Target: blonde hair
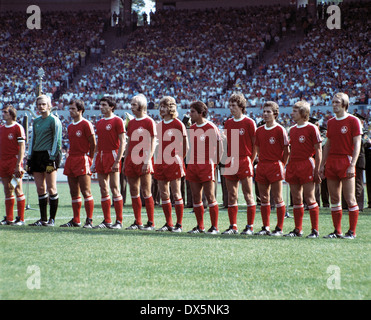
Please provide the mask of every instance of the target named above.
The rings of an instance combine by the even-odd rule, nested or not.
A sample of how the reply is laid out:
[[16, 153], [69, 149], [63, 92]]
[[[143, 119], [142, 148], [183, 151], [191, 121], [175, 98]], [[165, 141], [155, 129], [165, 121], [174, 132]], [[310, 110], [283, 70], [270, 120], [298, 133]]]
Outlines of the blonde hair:
[[293, 108], [297, 108], [299, 109], [299, 113], [304, 120], [307, 121], [309, 120], [310, 112], [310, 104], [306, 101], [299, 101], [294, 104]]
[[51, 99], [50, 97], [44, 94], [40, 95], [36, 98], [36, 106], [38, 102], [38, 101], [42, 99], [45, 99], [50, 109], [52, 108]]
[[140, 111], [147, 112], [147, 98], [142, 94], [137, 94], [139, 95], [135, 95], [132, 99], [132, 101], [136, 101], [138, 103], [139, 109]]
[[348, 110], [349, 104], [349, 96], [347, 94], [340, 92], [338, 93], [336, 93], [333, 98], [337, 98], [341, 100], [342, 104], [342, 106], [344, 106], [346, 111]]
[[173, 119], [178, 117], [178, 115], [176, 101], [173, 97], [169, 96], [164, 96], [160, 101], [160, 106], [166, 106], [169, 113]]

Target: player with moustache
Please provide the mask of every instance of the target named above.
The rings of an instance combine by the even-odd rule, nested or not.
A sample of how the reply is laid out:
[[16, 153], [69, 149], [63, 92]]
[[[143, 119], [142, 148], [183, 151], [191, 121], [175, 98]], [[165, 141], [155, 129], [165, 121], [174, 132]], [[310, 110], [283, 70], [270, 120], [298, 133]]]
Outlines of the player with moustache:
[[72, 123], [67, 127], [69, 143], [70, 145], [64, 169], [64, 173], [68, 178], [70, 193], [72, 200], [73, 218], [68, 222], [60, 226], [63, 227], [80, 227], [80, 212], [82, 204], [80, 193], [83, 195], [86, 215], [86, 221], [83, 228], [92, 228], [94, 201], [91, 191], [91, 171], [90, 169], [95, 152], [96, 144], [95, 132], [92, 123], [83, 117], [85, 109], [83, 100], [71, 100], [69, 104], [69, 110]]

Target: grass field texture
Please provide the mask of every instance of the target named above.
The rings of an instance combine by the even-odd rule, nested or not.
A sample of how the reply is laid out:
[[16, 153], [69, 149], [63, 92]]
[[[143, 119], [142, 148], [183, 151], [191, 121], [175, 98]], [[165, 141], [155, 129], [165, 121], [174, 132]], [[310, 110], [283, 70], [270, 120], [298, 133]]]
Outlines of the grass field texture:
[[[60, 182], [57, 189], [61, 197], [55, 228], [0, 226], [0, 299], [64, 299], [78, 300], [82, 299], [173, 300], [194, 300], [299, 299], [331, 300], [348, 299], [366, 300], [371, 298], [371, 267], [370, 254], [371, 242], [370, 219], [371, 209], [366, 209], [359, 217], [356, 240], [330, 239], [281, 238], [233, 235], [192, 235], [185, 233], [197, 224], [192, 209], [185, 209], [183, 224], [183, 234], [119, 230], [94, 230], [78, 228], [60, 228], [59, 225], [72, 219], [72, 211], [68, 185]], [[34, 222], [39, 216], [35, 186], [30, 182], [28, 202], [33, 210], [26, 210], [26, 223]], [[320, 236], [333, 232], [330, 210], [326, 208], [320, 208]], [[94, 182], [92, 191], [95, 201], [94, 224], [100, 223], [103, 218], [98, 184]], [[238, 225], [241, 232], [246, 224], [246, 208], [240, 194]], [[223, 232], [229, 225], [227, 210], [220, 206], [219, 229]], [[124, 206], [124, 229], [134, 221], [130, 202]], [[166, 222], [160, 206], [155, 209], [155, 227], [160, 227]], [[284, 234], [295, 228], [293, 218], [286, 218], [284, 226]], [[309, 214], [306, 210], [303, 226], [305, 235], [310, 233]], [[261, 228], [260, 206], [258, 207], [255, 222], [255, 232]], [[0, 192], [0, 216], [5, 215], [4, 194]], [[347, 231], [349, 225], [347, 212], [343, 212], [343, 232]], [[275, 227], [276, 219], [274, 209], [271, 216], [271, 227]], [[206, 228], [211, 224], [207, 209], [205, 214]], [[82, 223], [85, 219], [85, 211], [82, 207]], [[143, 222], [146, 215], [143, 208]], [[114, 221], [114, 209], [112, 215]]]

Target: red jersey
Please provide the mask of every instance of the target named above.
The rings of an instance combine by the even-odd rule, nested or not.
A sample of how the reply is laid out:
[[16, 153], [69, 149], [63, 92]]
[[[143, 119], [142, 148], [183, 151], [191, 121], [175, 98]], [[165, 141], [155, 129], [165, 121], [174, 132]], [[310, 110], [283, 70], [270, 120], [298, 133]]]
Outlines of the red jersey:
[[331, 141], [329, 155], [345, 155], [352, 156], [354, 147], [353, 142], [353, 137], [357, 136], [362, 134], [361, 124], [359, 118], [349, 114], [344, 117], [339, 119], [335, 117], [328, 120], [327, 127], [327, 136]]
[[[129, 121], [127, 130], [127, 134], [130, 139], [128, 149], [128, 153], [133, 159], [138, 157], [143, 158], [143, 151], [147, 152], [151, 152], [151, 137], [155, 137], [157, 134], [156, 129], [156, 125], [155, 121], [151, 118], [146, 115], [144, 117], [139, 119], [135, 118]], [[135, 149], [133, 153], [134, 147]]]
[[317, 144], [322, 142], [321, 136], [317, 126], [311, 123], [307, 122], [301, 126], [295, 125], [290, 128], [289, 134], [290, 140], [291, 149], [290, 156], [290, 160], [305, 160], [311, 157], [315, 154], [315, 150], [314, 146]]
[[190, 136], [191, 154], [188, 163], [201, 164], [209, 164], [211, 163], [216, 165], [217, 157], [217, 143], [221, 140], [221, 136], [219, 130], [216, 125], [211, 122], [207, 120], [206, 122], [200, 125], [194, 124], [189, 128]]
[[94, 130], [93, 126], [90, 121], [89, 121], [84, 118], [83, 117], [80, 121], [71, 123], [68, 127], [68, 137], [70, 144], [69, 155], [75, 156], [79, 156], [88, 154], [90, 149], [90, 144], [88, 138], [94, 135]]
[[110, 152], [113, 150], [118, 150], [120, 145], [120, 141], [118, 137], [120, 134], [125, 133], [125, 129], [124, 122], [120, 117], [114, 115], [109, 118], [103, 118], [98, 121], [96, 125], [96, 131], [98, 139], [97, 148], [98, 152]]
[[10, 126], [6, 125], [0, 126], [0, 159], [8, 159], [12, 158], [18, 154], [19, 150], [19, 143], [24, 142], [26, 138], [25, 133], [23, 126], [16, 122]]
[[[250, 118], [246, 116], [241, 117], [243, 118], [237, 120], [233, 118], [227, 120], [224, 126], [225, 130], [224, 132], [226, 136], [227, 140], [227, 154], [229, 158], [232, 154], [231, 153], [231, 148], [235, 146], [238, 148], [239, 154], [237, 154], [241, 157], [251, 156], [253, 149], [253, 140], [255, 136], [256, 130], [256, 126], [255, 121]], [[236, 154], [236, 150], [234, 150], [233, 154]], [[235, 139], [238, 138], [238, 141]]]
[[276, 123], [274, 126], [269, 128], [265, 125], [257, 128], [256, 133], [256, 139], [255, 143], [259, 148], [259, 161], [283, 161], [283, 156], [284, 146], [289, 145], [288, 137], [286, 131], [280, 124]]
[[166, 163], [170, 165], [173, 161], [175, 156], [180, 156], [181, 160], [186, 155], [183, 155], [183, 138], [187, 136], [186, 127], [179, 119], [175, 118], [168, 121], [164, 120], [157, 124], [157, 135], [159, 143], [157, 155], [156, 160], [156, 164]]

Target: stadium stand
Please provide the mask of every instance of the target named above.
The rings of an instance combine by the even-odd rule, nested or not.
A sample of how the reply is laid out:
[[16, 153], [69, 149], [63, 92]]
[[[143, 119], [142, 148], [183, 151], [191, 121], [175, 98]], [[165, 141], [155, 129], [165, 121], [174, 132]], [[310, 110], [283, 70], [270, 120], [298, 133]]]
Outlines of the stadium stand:
[[[43, 15], [43, 28], [37, 31], [19, 28], [24, 15], [20, 13], [1, 13], [0, 33], [2, 54], [0, 58], [0, 105], [11, 103], [20, 110], [33, 105], [37, 86], [37, 70], [41, 65], [47, 70], [43, 91], [53, 95], [54, 106], [60, 111], [62, 122], [69, 123], [68, 115], [62, 112], [67, 110], [69, 100], [73, 97], [82, 99], [86, 102], [88, 118], [94, 122], [96, 118], [90, 112], [98, 109], [96, 101], [104, 94], [112, 95], [117, 99], [119, 111], [129, 110], [130, 97], [138, 93], [144, 93], [150, 102], [149, 108], [156, 109], [160, 98], [165, 95], [173, 95], [185, 112], [192, 100], [199, 99], [207, 103], [211, 111], [209, 118], [221, 127], [228, 115], [226, 111], [228, 98], [233, 91], [241, 91], [246, 95], [250, 107], [255, 110], [267, 100], [275, 100], [283, 107], [292, 105], [300, 99], [305, 99], [318, 108], [312, 112], [325, 125], [331, 114], [320, 107], [329, 105], [332, 94], [339, 89], [348, 93], [354, 106], [371, 104], [370, 88], [371, 52], [369, 20], [371, 7], [369, 2], [342, 4], [342, 28], [338, 30], [328, 30], [325, 17], [319, 13], [319, 19], [310, 19], [306, 9], [287, 6], [253, 6], [242, 8], [224, 8], [200, 10], [177, 10], [170, 13], [162, 9], [151, 15], [150, 23], [123, 37], [116, 34], [114, 29], [109, 27], [110, 15], [102, 11], [66, 12], [49, 12]], [[283, 112], [280, 120], [286, 127], [290, 125], [289, 114]], [[254, 112], [249, 115], [259, 123], [260, 113]], [[368, 127], [369, 110], [362, 108], [362, 112], [367, 117], [366, 128]], [[110, 46], [105, 43], [103, 39], [110, 39]]]

